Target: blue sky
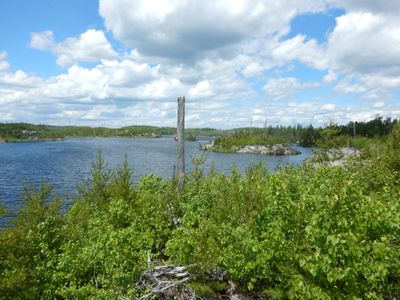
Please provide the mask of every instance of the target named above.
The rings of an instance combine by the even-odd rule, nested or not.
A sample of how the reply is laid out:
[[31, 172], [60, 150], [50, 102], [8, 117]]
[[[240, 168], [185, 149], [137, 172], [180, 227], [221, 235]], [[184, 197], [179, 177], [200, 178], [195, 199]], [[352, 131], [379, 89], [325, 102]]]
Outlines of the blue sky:
[[1, 38], [0, 43], [0, 51], [6, 51], [8, 54], [8, 58], [14, 70], [18, 69], [34, 73], [42, 76], [46, 78], [59, 74], [64, 70], [55, 63], [53, 55], [48, 52], [37, 51], [29, 46], [31, 32], [40, 32], [51, 29], [58, 40], [63, 40], [69, 37], [77, 36], [86, 30], [92, 28], [97, 28], [104, 30], [103, 22], [98, 12], [98, 1], [86, 0], [69, 0], [65, 1], [49, 0], [9, 0], [0, 2], [0, 34]]
[[65, 124], [118, 127], [130, 124], [175, 125], [176, 98], [185, 94], [187, 101], [187, 126], [226, 128], [251, 125], [262, 126], [265, 120], [274, 125], [314, 124], [318, 126], [333, 122], [365, 121], [377, 116], [400, 118], [400, 19], [400, 3], [388, 0], [306, 0], [293, 1], [247, 0], [229, 1], [131, 0], [6, 0], [0, 2], [0, 122], [28, 122], [60, 125]]

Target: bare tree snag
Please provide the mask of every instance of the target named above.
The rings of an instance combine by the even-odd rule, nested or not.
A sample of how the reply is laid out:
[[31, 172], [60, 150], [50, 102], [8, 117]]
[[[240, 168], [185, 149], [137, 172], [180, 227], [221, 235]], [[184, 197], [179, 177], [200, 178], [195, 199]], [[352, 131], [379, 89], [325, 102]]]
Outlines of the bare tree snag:
[[185, 110], [185, 97], [179, 97], [177, 101], [178, 101], [178, 106], [177, 129], [177, 138], [178, 160], [178, 187], [180, 191], [184, 185], [185, 168], [184, 144]]

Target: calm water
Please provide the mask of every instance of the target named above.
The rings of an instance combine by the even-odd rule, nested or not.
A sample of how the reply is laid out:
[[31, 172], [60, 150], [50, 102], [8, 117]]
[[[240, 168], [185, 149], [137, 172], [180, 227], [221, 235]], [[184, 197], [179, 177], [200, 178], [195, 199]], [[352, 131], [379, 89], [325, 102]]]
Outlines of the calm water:
[[[22, 199], [22, 183], [31, 183], [37, 186], [44, 180], [48, 181], [59, 195], [65, 195], [69, 200], [76, 190], [76, 186], [89, 176], [91, 164], [95, 158], [99, 149], [102, 149], [108, 168], [114, 168], [122, 164], [125, 154], [127, 154], [130, 167], [133, 169], [135, 182], [144, 175], [151, 173], [167, 178], [172, 176], [176, 159], [176, 142], [170, 137], [164, 137], [159, 139], [137, 138], [132, 139], [116, 138], [103, 138], [69, 139], [62, 141], [16, 143], [0, 143], [0, 202], [6, 207], [11, 209], [20, 206]], [[299, 147], [301, 155], [281, 157], [245, 154], [230, 154], [207, 152], [206, 168], [214, 164], [217, 170], [228, 173], [233, 163], [239, 170], [245, 171], [248, 166], [259, 161], [263, 161], [267, 168], [272, 171], [279, 165], [298, 164], [311, 155], [310, 149]], [[203, 152], [199, 150], [199, 143], [206, 143], [209, 138], [203, 138], [196, 142], [186, 142], [185, 148], [187, 171], [192, 168], [191, 158], [200, 157]]]

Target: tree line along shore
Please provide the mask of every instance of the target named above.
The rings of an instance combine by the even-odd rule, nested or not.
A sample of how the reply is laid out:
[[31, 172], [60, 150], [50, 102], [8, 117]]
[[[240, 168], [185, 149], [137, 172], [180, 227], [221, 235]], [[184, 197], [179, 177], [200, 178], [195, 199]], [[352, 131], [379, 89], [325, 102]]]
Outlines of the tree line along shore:
[[[386, 136], [394, 127], [398, 120], [386, 119], [379, 117], [367, 122], [353, 122], [343, 125], [328, 125], [323, 128], [319, 127], [296, 125], [298, 126], [270, 126], [262, 128], [253, 127], [222, 130], [211, 128], [189, 128], [185, 130], [187, 140], [192, 141], [196, 141], [197, 136], [216, 136], [214, 151], [231, 152], [233, 147], [243, 147], [249, 145], [260, 145], [269, 146], [277, 144], [291, 144], [296, 143], [302, 146], [315, 146], [320, 138], [322, 130], [326, 127], [335, 128], [334, 135], [338, 135], [342, 137], [342, 143], [349, 143], [349, 137], [366, 138]], [[163, 135], [172, 135], [176, 134], [176, 128], [172, 127], [162, 127], [137, 125], [115, 128], [80, 126], [56, 126], [39, 124], [19, 123], [0, 123], [0, 141], [5, 142], [32, 141], [57, 140], [61, 140], [67, 137], [136, 137], [140, 136], [149, 137], [159, 137]], [[353, 139], [354, 146], [357, 146], [355, 140]]]

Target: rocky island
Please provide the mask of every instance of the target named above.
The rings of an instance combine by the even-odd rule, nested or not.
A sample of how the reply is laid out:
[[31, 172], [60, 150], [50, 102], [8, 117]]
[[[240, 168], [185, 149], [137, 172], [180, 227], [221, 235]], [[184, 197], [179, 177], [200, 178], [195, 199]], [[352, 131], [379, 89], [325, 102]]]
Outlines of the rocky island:
[[229, 148], [223, 148], [218, 145], [216, 145], [214, 141], [204, 145], [200, 145], [200, 149], [204, 151], [226, 152], [237, 153], [257, 154], [270, 155], [282, 155], [280, 156], [289, 155], [296, 155], [301, 154], [301, 152], [289, 145], [285, 144], [260, 145], [252, 145], [236, 146], [232, 146]]

